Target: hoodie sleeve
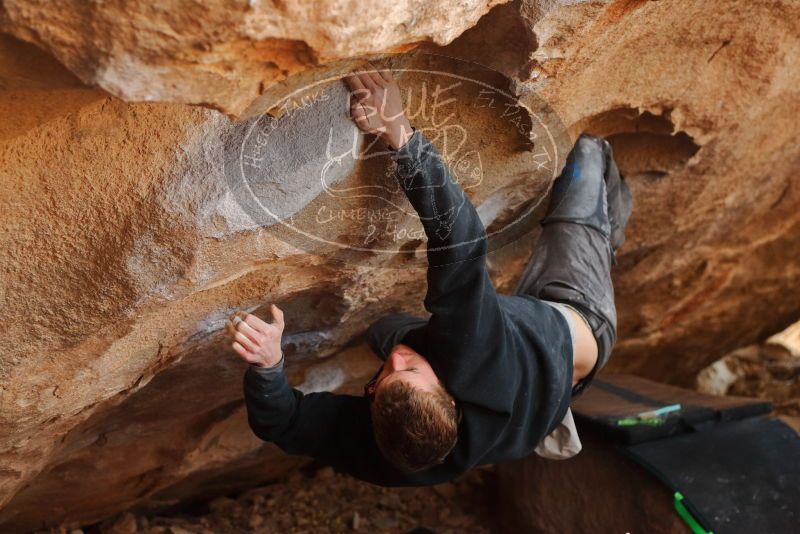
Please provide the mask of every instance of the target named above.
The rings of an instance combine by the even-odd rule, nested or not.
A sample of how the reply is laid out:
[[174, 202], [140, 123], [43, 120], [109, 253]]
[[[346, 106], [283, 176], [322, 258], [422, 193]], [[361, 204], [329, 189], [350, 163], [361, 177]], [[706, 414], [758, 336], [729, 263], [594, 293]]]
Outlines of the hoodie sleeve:
[[503, 344], [504, 320], [496, 293], [485, 267], [485, 259], [488, 249], [485, 229], [474, 207], [454, 179], [438, 151], [418, 129], [405, 145], [391, 155], [397, 164], [396, 175], [410, 202], [418, 214], [428, 239], [427, 252], [429, 265], [427, 273], [427, 291], [424, 303], [431, 316], [425, 333], [432, 353], [425, 355], [454, 395], [470, 398], [469, 386], [483, 382], [481, 377], [489, 377], [498, 371], [511, 372], [498, 367], [512, 365], [507, 361], [499, 361], [495, 354], [507, 354], [504, 350], [498, 351], [498, 344]]
[[305, 394], [289, 385], [281, 365], [270, 368], [248, 367], [244, 379], [244, 395], [249, 426], [257, 437], [274, 443], [289, 454], [309, 456], [348, 472], [365, 470], [374, 471], [376, 467], [375, 447], [369, 422], [368, 406], [365, 398], [326, 392]]
[[282, 369], [277, 367], [269, 369], [250, 367], [244, 375], [244, 393], [249, 425], [257, 437], [275, 444], [285, 452], [293, 455], [308, 456], [364, 481], [384, 486], [415, 485], [437, 483], [454, 477], [438, 471], [432, 475], [402, 473], [388, 463], [381, 454], [374, 439], [369, 412], [369, 403], [366, 398], [325, 392], [304, 394], [290, 386]]

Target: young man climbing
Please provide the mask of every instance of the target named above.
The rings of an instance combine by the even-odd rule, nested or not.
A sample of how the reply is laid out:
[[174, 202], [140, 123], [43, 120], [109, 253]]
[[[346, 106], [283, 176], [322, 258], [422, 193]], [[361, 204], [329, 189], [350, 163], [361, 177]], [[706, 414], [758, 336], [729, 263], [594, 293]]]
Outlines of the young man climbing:
[[547, 457], [568, 457], [580, 449], [569, 409], [570, 399], [584, 389], [608, 359], [616, 338], [616, 316], [610, 270], [630, 212], [631, 196], [615, 165], [608, 142], [582, 135], [569, 155], [564, 170], [554, 185], [541, 236], [514, 295], [497, 295], [486, 270], [487, 237], [475, 209], [452, 178], [435, 148], [421, 131], [413, 130], [404, 114], [400, 91], [389, 71], [351, 73], [346, 79], [354, 95], [351, 112], [358, 127], [381, 138], [388, 146], [397, 165], [396, 177], [420, 218], [428, 239], [427, 293], [424, 302], [429, 319], [395, 313], [376, 322], [367, 331], [368, 344], [385, 362], [361, 396], [314, 393], [305, 395], [289, 386], [282, 368], [281, 335], [284, 324], [283, 313], [274, 305], [271, 325], [252, 315], [238, 315], [229, 326], [235, 352], [250, 365], [245, 375], [244, 388], [249, 424], [256, 435], [292, 454], [310, 456], [361, 479], [381, 485], [426, 485], [453, 479], [476, 466], [522, 458], [535, 451]]

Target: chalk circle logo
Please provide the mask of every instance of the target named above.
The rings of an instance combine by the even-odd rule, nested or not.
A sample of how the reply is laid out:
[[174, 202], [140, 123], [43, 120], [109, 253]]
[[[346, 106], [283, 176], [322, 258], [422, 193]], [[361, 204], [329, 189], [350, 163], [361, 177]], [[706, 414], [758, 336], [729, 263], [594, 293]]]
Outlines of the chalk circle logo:
[[[407, 266], [409, 261], [424, 261], [426, 237], [418, 215], [409, 203], [395, 175], [396, 164], [389, 149], [374, 136], [360, 131], [349, 116], [351, 94], [340, 75], [316, 80], [267, 105], [265, 113], [238, 124], [225, 147], [225, 176], [234, 199], [256, 225], [269, 228], [271, 234], [303, 251], [347, 262], [360, 262], [367, 258], [375, 265], [377, 255], [386, 255], [385, 266]], [[557, 115], [533, 93], [524, 96], [525, 108], [508, 90], [509, 78], [485, 66], [445, 56], [417, 52], [390, 66], [403, 96], [404, 110], [412, 125], [432, 142], [464, 196], [454, 208], [458, 212], [469, 198], [486, 227], [490, 251], [507, 245], [535, 228], [534, 214], [571, 147], [567, 133]], [[464, 246], [470, 243], [454, 243], [448, 246]]]

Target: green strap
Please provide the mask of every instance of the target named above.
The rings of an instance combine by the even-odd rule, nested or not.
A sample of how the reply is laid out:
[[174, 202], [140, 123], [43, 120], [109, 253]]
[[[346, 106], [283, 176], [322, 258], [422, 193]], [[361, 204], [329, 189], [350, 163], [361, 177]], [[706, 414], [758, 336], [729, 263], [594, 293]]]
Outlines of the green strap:
[[680, 492], [674, 492], [674, 507], [679, 515], [689, 527], [694, 534], [713, 534], [713, 531], [706, 531], [689, 511], [683, 503], [684, 497]]

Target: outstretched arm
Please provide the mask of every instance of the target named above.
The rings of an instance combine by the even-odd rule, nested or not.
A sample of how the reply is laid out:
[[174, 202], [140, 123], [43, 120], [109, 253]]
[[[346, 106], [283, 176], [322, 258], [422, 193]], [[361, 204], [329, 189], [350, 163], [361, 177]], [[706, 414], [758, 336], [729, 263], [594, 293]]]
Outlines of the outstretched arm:
[[[413, 130], [403, 112], [399, 88], [388, 71], [352, 73], [347, 79], [354, 96], [351, 112], [357, 125], [364, 130], [378, 135], [393, 151], [392, 157], [397, 163], [397, 177], [410, 202], [418, 214], [428, 239], [428, 287], [424, 306], [432, 314], [426, 334], [435, 348], [435, 354], [426, 355], [451, 388], [464, 384], [473, 383], [474, 375], [499, 362], [492, 358], [503, 329], [503, 318], [495, 292], [485, 268], [485, 256], [488, 248], [485, 230], [473, 206], [455, 181], [440, 154], [422, 132]], [[466, 353], [484, 355], [477, 361], [470, 361], [468, 367], [454, 360]]]
[[271, 308], [274, 322], [267, 323], [252, 315], [238, 314], [227, 327], [233, 342], [232, 347], [240, 357], [249, 364], [244, 381], [244, 393], [250, 427], [259, 438], [274, 443], [290, 454], [310, 456], [365, 479], [381, 481], [383, 464], [374, 444], [369, 423], [368, 406], [364, 398], [328, 393], [314, 393], [306, 395], [290, 386], [283, 371], [283, 359], [280, 345], [284, 322], [283, 313], [274, 304]]

